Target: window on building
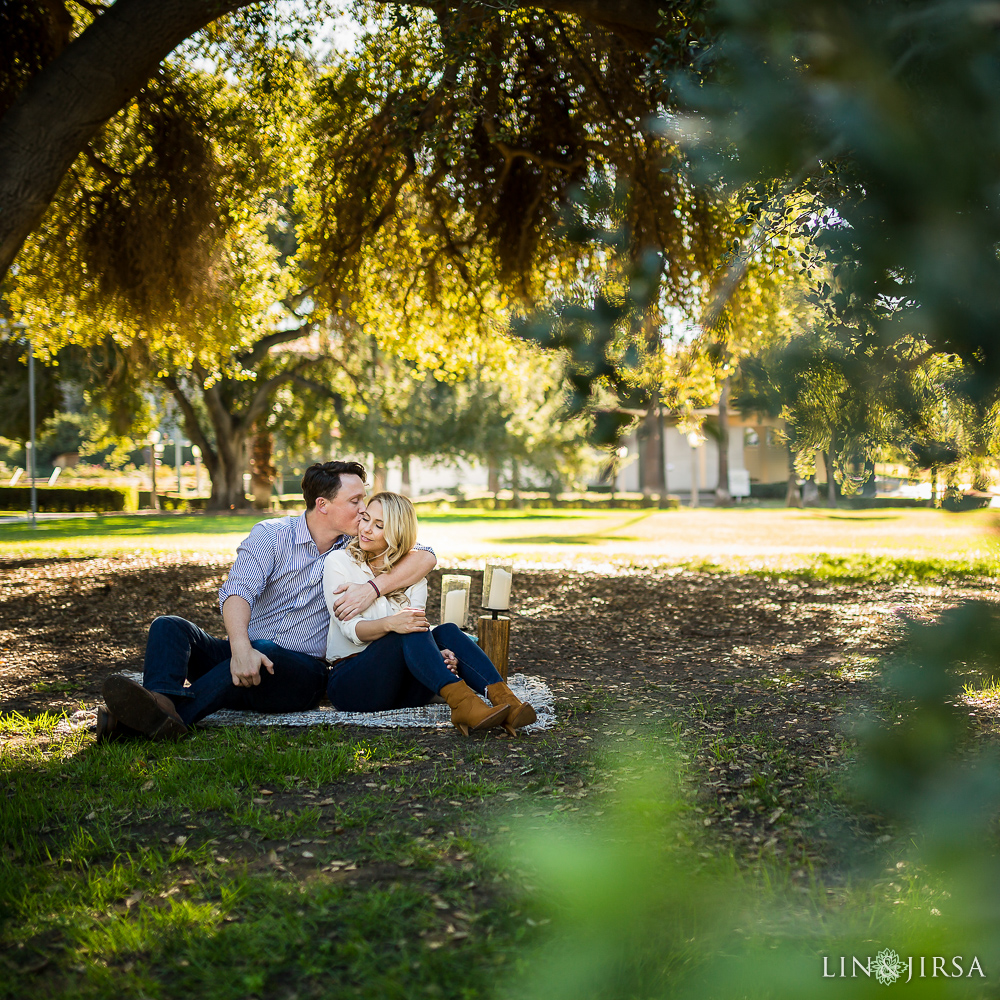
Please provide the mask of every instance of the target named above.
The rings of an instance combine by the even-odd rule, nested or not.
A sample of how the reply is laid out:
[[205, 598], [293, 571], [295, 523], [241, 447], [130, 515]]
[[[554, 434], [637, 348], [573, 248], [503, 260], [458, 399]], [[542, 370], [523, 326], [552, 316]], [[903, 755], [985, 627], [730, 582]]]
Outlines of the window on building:
[[752, 428], [744, 428], [744, 447], [755, 447], [759, 445], [759, 436], [757, 431]]

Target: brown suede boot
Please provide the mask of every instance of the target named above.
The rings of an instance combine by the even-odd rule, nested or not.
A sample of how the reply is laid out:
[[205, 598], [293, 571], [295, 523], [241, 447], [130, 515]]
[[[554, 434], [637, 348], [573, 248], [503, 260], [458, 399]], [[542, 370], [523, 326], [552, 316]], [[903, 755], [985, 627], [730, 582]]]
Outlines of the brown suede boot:
[[451, 721], [463, 735], [468, 736], [470, 731], [486, 729], [502, 725], [506, 720], [509, 710], [506, 705], [499, 708], [486, 705], [464, 681], [459, 680], [441, 688], [440, 694], [451, 708]]
[[488, 685], [487, 690], [487, 695], [492, 705], [497, 706], [506, 705], [510, 707], [510, 712], [503, 726], [511, 735], [516, 735], [516, 729], [532, 724], [537, 720], [537, 715], [531, 705], [518, 699], [505, 682], [501, 681]]

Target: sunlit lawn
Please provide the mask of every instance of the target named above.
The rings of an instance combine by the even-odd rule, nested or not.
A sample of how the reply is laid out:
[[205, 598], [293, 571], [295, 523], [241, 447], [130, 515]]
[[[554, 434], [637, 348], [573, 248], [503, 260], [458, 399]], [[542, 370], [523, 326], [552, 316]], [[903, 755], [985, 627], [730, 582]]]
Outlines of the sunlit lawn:
[[[755, 570], [779, 570], [801, 567], [822, 554], [832, 564], [851, 567], [883, 560], [923, 563], [983, 575], [994, 575], [998, 566], [996, 516], [991, 510], [958, 514], [922, 509], [868, 511], [794, 510], [770, 507], [750, 507], [721, 510], [707, 508], [672, 511], [453, 511], [421, 514], [421, 539], [434, 547], [444, 566], [477, 561], [492, 553], [510, 555], [526, 564], [656, 565], [682, 563]], [[259, 515], [125, 514], [102, 517], [41, 519], [35, 528], [25, 523], [0, 524], [0, 558], [33, 558], [161, 554], [231, 556]]]

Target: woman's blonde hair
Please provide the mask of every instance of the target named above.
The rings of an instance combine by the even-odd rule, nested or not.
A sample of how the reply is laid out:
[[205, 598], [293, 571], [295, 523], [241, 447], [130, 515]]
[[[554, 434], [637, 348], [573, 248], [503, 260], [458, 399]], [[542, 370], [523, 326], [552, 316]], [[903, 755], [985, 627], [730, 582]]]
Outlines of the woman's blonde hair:
[[[417, 540], [417, 519], [415, 509], [407, 497], [391, 492], [380, 492], [368, 500], [368, 505], [377, 501], [381, 503], [384, 539], [387, 545], [382, 566], [377, 575], [389, 572], [398, 561], [410, 552]], [[348, 546], [348, 551], [354, 560], [360, 564], [366, 563], [379, 554], [365, 552], [360, 548], [359, 537], [354, 537]]]

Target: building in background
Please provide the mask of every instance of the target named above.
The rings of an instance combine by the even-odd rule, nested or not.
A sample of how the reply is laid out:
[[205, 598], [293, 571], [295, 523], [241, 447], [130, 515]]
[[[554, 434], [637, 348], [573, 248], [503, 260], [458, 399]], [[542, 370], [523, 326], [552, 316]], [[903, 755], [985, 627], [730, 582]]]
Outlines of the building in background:
[[[749, 495], [751, 485], [786, 484], [789, 472], [789, 452], [780, 433], [782, 422], [775, 418], [745, 417], [731, 410], [728, 415], [728, 459], [730, 492], [735, 496]], [[678, 425], [677, 414], [663, 414], [662, 433], [667, 492], [673, 494], [689, 493], [695, 482], [699, 493], [714, 494], [719, 478], [718, 408], [710, 407], [695, 412], [703, 420], [701, 433], [685, 433]], [[640, 440], [640, 429], [636, 428], [623, 439], [614, 489], [621, 492], [642, 492], [650, 480], [650, 472], [646, 467], [644, 442]]]

